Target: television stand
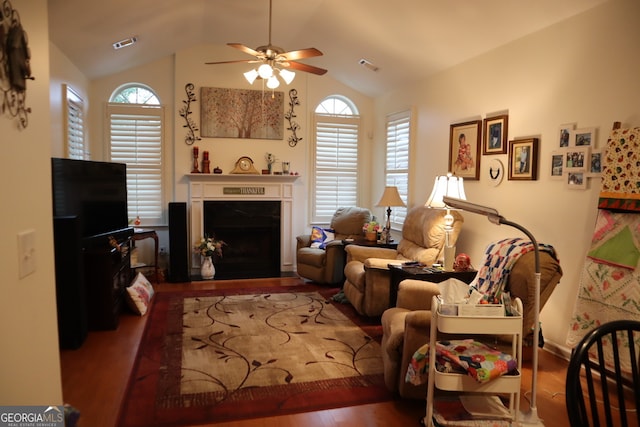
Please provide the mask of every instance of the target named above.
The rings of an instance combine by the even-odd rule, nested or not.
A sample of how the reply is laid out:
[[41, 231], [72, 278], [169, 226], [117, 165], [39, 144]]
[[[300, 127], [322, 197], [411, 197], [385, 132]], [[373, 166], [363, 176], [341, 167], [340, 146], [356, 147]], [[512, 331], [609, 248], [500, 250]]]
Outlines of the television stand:
[[123, 303], [125, 289], [130, 283], [132, 278], [130, 260], [130, 254], [134, 232], [133, 228], [127, 228], [86, 238], [84, 244], [84, 267], [88, 324], [90, 330], [110, 330], [117, 329], [119, 318]]

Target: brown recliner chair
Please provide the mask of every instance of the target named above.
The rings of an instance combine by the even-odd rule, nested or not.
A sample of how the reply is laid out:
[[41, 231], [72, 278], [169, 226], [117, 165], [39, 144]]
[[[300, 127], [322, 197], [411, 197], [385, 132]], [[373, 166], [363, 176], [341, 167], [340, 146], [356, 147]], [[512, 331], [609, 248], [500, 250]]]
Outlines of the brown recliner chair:
[[312, 241], [311, 234], [296, 236], [297, 246], [296, 254], [297, 274], [320, 284], [335, 284], [342, 283], [344, 279], [345, 258], [343, 239], [362, 237], [362, 226], [371, 220], [372, 216], [370, 209], [358, 207], [340, 207], [334, 214], [329, 227], [336, 233], [333, 241], [327, 243], [324, 249], [311, 247]]
[[[344, 273], [346, 278], [343, 288], [345, 296], [348, 300], [361, 315], [370, 316], [380, 316], [389, 306], [390, 276], [388, 265], [394, 263], [398, 264], [408, 261], [419, 261], [426, 265], [431, 265], [437, 261], [444, 245], [445, 237], [444, 222], [445, 210], [433, 209], [423, 206], [418, 206], [409, 210], [402, 229], [402, 237], [395, 249], [350, 245], [345, 248], [347, 255], [347, 262]], [[456, 211], [450, 211], [454, 219], [452, 234], [452, 243], [455, 244], [464, 220], [462, 216]]]
[[[407, 368], [415, 351], [429, 341], [432, 296], [440, 294], [438, 284], [409, 279], [401, 282], [399, 286], [398, 297], [396, 306], [385, 311], [382, 316], [383, 336], [381, 342], [385, 384], [390, 391], [397, 392], [402, 397], [407, 398], [424, 399], [426, 395], [426, 385], [417, 386], [405, 382]], [[519, 297], [523, 304], [523, 341], [530, 341], [535, 315], [534, 309], [535, 289], [535, 256], [533, 250], [521, 256], [515, 263], [507, 280], [506, 290], [510, 292], [512, 298]], [[540, 251], [541, 280], [540, 311], [562, 277], [562, 270], [558, 260], [546, 252]], [[511, 342], [499, 337], [493, 337], [492, 343], [503, 341], [509, 347]]]

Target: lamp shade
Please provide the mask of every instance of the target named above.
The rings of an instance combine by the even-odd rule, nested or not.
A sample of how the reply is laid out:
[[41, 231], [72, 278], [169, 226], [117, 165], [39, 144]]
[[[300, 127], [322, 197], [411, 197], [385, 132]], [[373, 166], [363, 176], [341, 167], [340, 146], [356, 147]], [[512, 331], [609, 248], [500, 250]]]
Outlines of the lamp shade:
[[441, 209], [447, 207], [443, 200], [444, 196], [465, 200], [466, 196], [464, 191], [463, 178], [461, 177], [453, 176], [450, 172], [445, 176], [436, 176], [433, 189], [425, 205], [431, 208]]
[[284, 80], [287, 85], [291, 83], [295, 77], [295, 73], [289, 70], [285, 69], [280, 69], [279, 72], [280, 77]]
[[382, 196], [376, 206], [380, 207], [381, 206], [385, 206], [389, 207], [394, 206], [406, 206], [406, 205], [399, 195], [397, 187], [393, 186], [386, 186]]
[[254, 69], [244, 73], [244, 75], [247, 81], [251, 84], [259, 77], [259, 73]]

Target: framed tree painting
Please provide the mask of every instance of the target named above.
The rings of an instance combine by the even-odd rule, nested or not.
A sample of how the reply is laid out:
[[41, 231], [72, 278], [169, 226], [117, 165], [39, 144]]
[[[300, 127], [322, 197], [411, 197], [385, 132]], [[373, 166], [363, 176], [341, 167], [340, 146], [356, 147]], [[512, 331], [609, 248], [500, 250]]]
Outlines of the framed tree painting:
[[508, 115], [502, 115], [484, 119], [483, 124], [483, 155], [496, 154], [507, 154], [508, 136]]
[[537, 180], [538, 156], [538, 138], [530, 138], [526, 139], [510, 141], [509, 146], [509, 157], [508, 180]]
[[450, 141], [448, 170], [454, 174], [468, 180], [478, 180], [480, 172], [480, 158], [481, 132], [482, 120], [478, 120], [455, 124], [450, 125]]
[[266, 97], [263, 92], [258, 90], [201, 87], [201, 137], [210, 138], [237, 138], [282, 140], [284, 133], [284, 92], [275, 92]]

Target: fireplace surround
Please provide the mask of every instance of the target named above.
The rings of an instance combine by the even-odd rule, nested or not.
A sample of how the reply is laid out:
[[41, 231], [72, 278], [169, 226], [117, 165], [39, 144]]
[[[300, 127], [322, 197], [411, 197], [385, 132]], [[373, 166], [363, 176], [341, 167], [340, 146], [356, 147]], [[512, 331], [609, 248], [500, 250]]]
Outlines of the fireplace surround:
[[[236, 226], [236, 237], [240, 245], [244, 245], [244, 254], [236, 254], [237, 247], [225, 247], [222, 260], [216, 261], [216, 278], [231, 278], [232, 263], [245, 264], [245, 270], [250, 270], [253, 266], [248, 257], [262, 256], [272, 263], [272, 267], [255, 267], [256, 271], [245, 274], [256, 274], [252, 277], [265, 277], [294, 270], [293, 204], [294, 185], [299, 176], [289, 175], [234, 175], [212, 174], [186, 174], [189, 181], [189, 212], [190, 248], [208, 232], [213, 232], [216, 238], [225, 240], [229, 229], [222, 234], [212, 222], [212, 230], [207, 229], [205, 213], [205, 203], [212, 202], [251, 202], [246, 206], [257, 206], [252, 202], [275, 202], [279, 205], [279, 218], [273, 220], [275, 206], [269, 203], [263, 206], [272, 213], [265, 216], [271, 219], [268, 233], [265, 225], [250, 231]], [[278, 221], [279, 253], [262, 254], [264, 250], [257, 247], [265, 244], [265, 234], [275, 239], [276, 233], [273, 221]], [[192, 251], [190, 259], [191, 277], [199, 277], [200, 257]], [[243, 213], [244, 219], [240, 221], [253, 226], [258, 222], [254, 219], [249, 221], [248, 211]], [[250, 247], [249, 242], [259, 234], [259, 239], [254, 241], [255, 247]], [[237, 209], [236, 204], [225, 205], [231, 209]], [[229, 260], [225, 259], [228, 252]], [[221, 270], [218, 276], [218, 266]], [[224, 210], [225, 203], [221, 205]]]

